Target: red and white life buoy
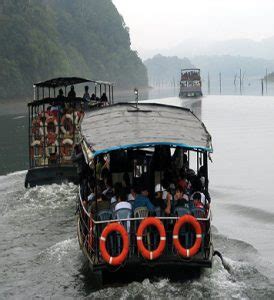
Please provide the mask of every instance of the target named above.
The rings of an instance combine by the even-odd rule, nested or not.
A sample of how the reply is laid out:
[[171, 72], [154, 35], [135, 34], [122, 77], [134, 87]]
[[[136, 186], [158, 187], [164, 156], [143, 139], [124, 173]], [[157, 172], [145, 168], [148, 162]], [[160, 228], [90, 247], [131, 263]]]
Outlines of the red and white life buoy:
[[[58, 135], [59, 129], [57, 120], [55, 116], [52, 115], [47, 117], [45, 122], [45, 126], [44, 131], [45, 129], [45, 133], [47, 136], [49, 132], [52, 132], [56, 134], [57, 135]], [[51, 127], [52, 125], [52, 129]]]
[[[121, 224], [117, 223], [112, 223], [107, 225], [104, 229], [100, 238], [100, 245], [99, 245], [102, 257], [104, 261], [111, 265], [116, 266], [121, 265], [125, 260], [128, 254], [129, 250], [129, 239], [128, 234], [126, 230]], [[106, 241], [109, 234], [116, 231], [120, 234], [122, 238], [123, 244], [122, 252], [117, 256], [115, 257], [110, 256], [106, 248]]]
[[57, 135], [55, 133], [51, 132], [49, 132], [47, 136], [47, 143], [50, 145], [54, 144], [56, 141]]
[[[137, 232], [137, 243], [138, 249], [144, 258], [151, 260], [157, 259], [163, 252], [165, 248], [166, 242], [166, 234], [165, 229], [163, 223], [158, 219], [153, 217], [149, 217], [145, 219], [144, 219], [139, 226]], [[153, 251], [149, 251], [145, 246], [143, 242], [143, 235], [144, 231], [148, 226], [152, 226], [156, 227], [159, 233], [160, 237], [160, 241], [158, 247]]]
[[[173, 243], [177, 251], [178, 251], [181, 256], [189, 258], [190, 257], [194, 256], [199, 250], [201, 246], [202, 238], [202, 230], [200, 224], [196, 219], [196, 218], [190, 215], [184, 215], [177, 221], [174, 227], [173, 232]], [[179, 240], [179, 235], [181, 227], [187, 223], [191, 225], [194, 229], [196, 234], [196, 239], [194, 245], [189, 249], [184, 248], [181, 244]]]
[[62, 158], [65, 160], [71, 160], [71, 157], [73, 149], [73, 140], [69, 139], [65, 139], [62, 141], [61, 150]]
[[74, 120], [72, 115], [70, 114], [67, 114], [63, 115], [63, 116], [61, 120], [61, 130], [63, 134], [65, 134], [72, 135], [74, 131]]

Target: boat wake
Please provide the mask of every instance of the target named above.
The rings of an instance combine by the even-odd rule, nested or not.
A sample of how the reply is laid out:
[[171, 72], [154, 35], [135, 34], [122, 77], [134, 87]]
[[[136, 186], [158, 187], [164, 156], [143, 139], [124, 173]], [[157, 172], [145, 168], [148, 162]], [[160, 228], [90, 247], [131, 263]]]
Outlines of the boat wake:
[[138, 275], [137, 270], [131, 274], [133, 280], [119, 277], [117, 273], [111, 273], [111, 283], [104, 283], [103, 287], [98, 285], [87, 270], [86, 265], [76, 239], [75, 204], [75, 197], [77, 193], [77, 187], [71, 184], [54, 185], [34, 188], [26, 190], [23, 186], [25, 171], [0, 176], [0, 233], [1, 237], [0, 250], [0, 263], [1, 267], [0, 284], [0, 298], [19, 298], [23, 295], [27, 298], [34, 298], [40, 295], [44, 297], [61, 298], [68, 297], [80, 299], [93, 298], [101, 299], [112, 298], [131, 299], [135, 298], [146, 299], [154, 298], [165, 299], [180, 299], [184, 298], [193, 299], [209, 298], [218, 299], [274, 299], [274, 286], [262, 271], [258, 271], [255, 262], [260, 258], [257, 250], [250, 244], [220, 235], [214, 227], [214, 246], [222, 253], [225, 267], [219, 258], [215, 256], [213, 268], [204, 270], [194, 275], [183, 269], [171, 271], [174, 276], [167, 276], [165, 271], [156, 275], [150, 269], [146, 275], [142, 269]]

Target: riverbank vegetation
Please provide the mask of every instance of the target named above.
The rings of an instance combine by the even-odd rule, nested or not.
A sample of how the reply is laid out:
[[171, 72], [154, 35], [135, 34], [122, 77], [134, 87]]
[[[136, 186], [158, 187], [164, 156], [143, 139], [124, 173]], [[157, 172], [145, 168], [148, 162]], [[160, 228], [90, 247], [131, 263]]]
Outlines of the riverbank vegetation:
[[20, 97], [31, 94], [33, 82], [59, 76], [81, 76], [90, 78], [115, 82], [118, 87], [131, 88], [135, 86], [144, 87], [148, 85], [146, 69], [136, 52], [131, 50], [129, 31], [119, 13], [111, 1], [107, 0], [7, 0], [1, 0], [0, 5], [0, 98]]

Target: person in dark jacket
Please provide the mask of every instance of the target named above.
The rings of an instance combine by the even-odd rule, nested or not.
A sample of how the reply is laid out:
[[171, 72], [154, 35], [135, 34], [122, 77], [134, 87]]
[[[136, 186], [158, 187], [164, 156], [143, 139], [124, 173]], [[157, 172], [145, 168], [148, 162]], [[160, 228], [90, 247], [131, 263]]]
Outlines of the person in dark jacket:
[[154, 205], [151, 202], [148, 197], [148, 192], [147, 188], [143, 187], [144, 188], [136, 188], [136, 195], [137, 193], [133, 206], [133, 212], [136, 208], [141, 207], [145, 207], [150, 211], [154, 211], [155, 209]]

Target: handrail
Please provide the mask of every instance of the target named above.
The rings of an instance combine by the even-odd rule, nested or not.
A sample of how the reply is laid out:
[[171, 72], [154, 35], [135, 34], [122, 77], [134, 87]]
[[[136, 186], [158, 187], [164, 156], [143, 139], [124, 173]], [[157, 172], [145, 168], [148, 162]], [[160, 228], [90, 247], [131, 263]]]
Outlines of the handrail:
[[[138, 218], [132, 218], [118, 219], [114, 219], [101, 221], [97, 221], [93, 219], [91, 220], [95, 223], [93, 224], [98, 224], [111, 223], [119, 221], [119, 222], [130, 221], [142, 220], [145, 218], [140, 217]], [[155, 217], [161, 220], [177, 220], [181, 217]], [[199, 221], [209, 221], [211, 213], [210, 209], [208, 215], [206, 218], [195, 218]]]
[[83, 201], [81, 195], [81, 189], [79, 184], [79, 196], [81, 205], [83, 209], [86, 214], [86, 216], [87, 214], [90, 219], [90, 214], [86, 209], [83, 204]]

